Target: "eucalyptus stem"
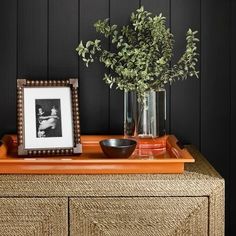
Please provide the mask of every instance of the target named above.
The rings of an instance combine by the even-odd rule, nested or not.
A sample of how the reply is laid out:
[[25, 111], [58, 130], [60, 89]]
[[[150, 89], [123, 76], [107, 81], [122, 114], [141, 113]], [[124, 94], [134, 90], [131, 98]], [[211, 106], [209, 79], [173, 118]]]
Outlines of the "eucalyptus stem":
[[109, 19], [99, 20], [94, 24], [96, 31], [106, 38], [110, 38], [114, 50], [109, 51], [103, 48], [102, 43], [102, 39], [97, 39], [84, 43], [81, 41], [76, 50], [88, 68], [90, 63], [94, 62], [96, 58], [107, 68], [109, 68], [111, 73], [105, 73], [103, 80], [111, 87], [115, 86], [118, 89], [128, 91], [136, 91], [138, 95], [139, 101], [143, 100], [146, 91], [151, 90], [157, 90], [164, 87], [168, 83], [172, 84], [175, 80], [186, 79], [193, 76], [198, 77], [198, 73], [196, 66], [198, 59], [197, 46], [198, 38], [196, 37], [197, 31], [188, 30], [186, 34], [186, 47], [185, 51], [176, 64], [170, 67], [170, 63], [173, 56], [173, 50], [174, 38], [169, 28], [166, 27], [166, 18], [161, 14], [158, 16], [154, 16], [149, 12], [144, 10], [144, 7], [141, 7], [131, 14], [129, 24], [122, 27], [109, 24]]

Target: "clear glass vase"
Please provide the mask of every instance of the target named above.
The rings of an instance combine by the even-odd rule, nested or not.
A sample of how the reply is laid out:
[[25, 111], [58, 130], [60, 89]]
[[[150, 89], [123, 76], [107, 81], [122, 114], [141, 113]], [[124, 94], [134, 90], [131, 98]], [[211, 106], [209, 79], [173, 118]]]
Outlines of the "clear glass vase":
[[166, 93], [165, 89], [161, 89], [157, 91], [147, 91], [143, 102], [138, 102], [137, 96], [136, 92], [125, 92], [124, 97], [124, 132], [125, 136], [131, 137], [148, 138], [152, 138], [159, 137], [165, 135], [166, 108]]

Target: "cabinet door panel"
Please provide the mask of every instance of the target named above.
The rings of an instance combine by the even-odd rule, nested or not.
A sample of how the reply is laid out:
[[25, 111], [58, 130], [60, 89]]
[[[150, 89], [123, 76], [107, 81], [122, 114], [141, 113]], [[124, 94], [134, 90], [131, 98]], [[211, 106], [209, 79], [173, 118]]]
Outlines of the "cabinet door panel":
[[10, 236], [14, 235], [21, 236], [27, 236], [31, 235], [44, 236], [49, 235], [54, 236], [61, 236], [68, 235], [68, 200], [65, 198], [4, 198], [0, 198], [0, 236]]
[[121, 197], [117, 198], [70, 198], [70, 231], [72, 236], [91, 236], [103, 235], [116, 236], [126, 236], [133, 235], [137, 236], [150, 235], [156, 235], [160, 236], [169, 235], [187, 236], [191, 235], [196, 236], [203, 236], [208, 234], [208, 197], [142, 197], [126, 198]]

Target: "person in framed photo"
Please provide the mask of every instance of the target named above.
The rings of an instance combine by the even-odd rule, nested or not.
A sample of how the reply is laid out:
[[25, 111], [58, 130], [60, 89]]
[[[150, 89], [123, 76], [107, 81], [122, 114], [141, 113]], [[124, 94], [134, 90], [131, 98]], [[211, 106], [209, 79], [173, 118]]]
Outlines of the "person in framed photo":
[[[60, 100], [58, 99], [36, 99], [36, 112], [37, 110], [36, 116], [37, 122], [36, 120], [37, 138], [56, 137], [60, 137], [62, 136], [61, 132], [60, 115], [59, 106], [60, 108]], [[44, 109], [48, 109], [45, 111]], [[51, 111], [46, 111], [48, 110], [50, 110]]]

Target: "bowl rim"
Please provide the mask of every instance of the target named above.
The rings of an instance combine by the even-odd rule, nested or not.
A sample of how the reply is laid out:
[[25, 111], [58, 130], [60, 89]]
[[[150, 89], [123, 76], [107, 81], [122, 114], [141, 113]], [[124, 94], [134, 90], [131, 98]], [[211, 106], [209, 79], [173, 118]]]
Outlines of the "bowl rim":
[[[132, 139], [122, 138], [124, 139], [120, 138], [112, 138], [108, 139], [104, 139], [100, 141], [99, 140], [100, 145], [108, 148], [125, 148], [132, 147], [137, 145], [137, 141]], [[109, 145], [105, 145], [103, 142], [107, 141], [111, 141], [112, 140], [126, 140], [131, 141], [131, 144], [127, 145], [113, 146]]]

